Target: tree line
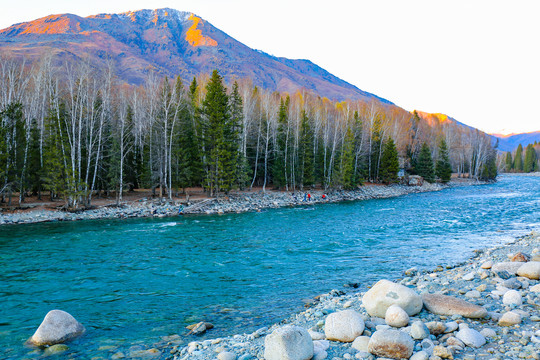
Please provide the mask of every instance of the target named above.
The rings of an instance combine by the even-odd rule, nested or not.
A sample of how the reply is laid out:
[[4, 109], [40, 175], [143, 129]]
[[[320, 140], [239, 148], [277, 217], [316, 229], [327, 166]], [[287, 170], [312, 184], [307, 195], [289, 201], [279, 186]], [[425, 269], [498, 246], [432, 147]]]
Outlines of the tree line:
[[527, 173], [540, 171], [540, 143], [535, 142], [526, 146], [525, 150], [525, 154], [523, 154], [523, 147], [520, 143], [514, 153], [510, 152], [506, 152], [504, 163], [504, 168], [506, 172], [512, 172]]
[[113, 193], [120, 203], [124, 192], [140, 188], [149, 188], [159, 199], [170, 198], [190, 187], [202, 187], [211, 196], [254, 187], [300, 190], [318, 186], [325, 188], [354, 189], [365, 181], [390, 183], [398, 181], [398, 170], [421, 175], [428, 181], [448, 181], [452, 172], [474, 178], [494, 178], [496, 153], [489, 137], [479, 131], [450, 123], [432, 124], [398, 107], [374, 101], [349, 101], [337, 102], [302, 91], [292, 94], [282, 94], [259, 88], [248, 79], [240, 79], [227, 86], [217, 70], [210, 75], [204, 74], [190, 80], [160, 78], [152, 72], [142, 86], [130, 86], [115, 80], [112, 65], [105, 69], [95, 69], [87, 62], [69, 63], [54, 67], [50, 58], [31, 65], [11, 59], [3, 59], [0, 63], [0, 171], [2, 201], [11, 201], [11, 195], [17, 192], [19, 204], [30, 194], [64, 200], [67, 207], [91, 206], [92, 197]]

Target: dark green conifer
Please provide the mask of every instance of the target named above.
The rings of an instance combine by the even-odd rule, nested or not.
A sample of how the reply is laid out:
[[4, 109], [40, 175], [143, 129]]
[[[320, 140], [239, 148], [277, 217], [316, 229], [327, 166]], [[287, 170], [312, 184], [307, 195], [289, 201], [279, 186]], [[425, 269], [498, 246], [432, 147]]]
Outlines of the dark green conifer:
[[524, 170], [523, 157], [523, 148], [521, 144], [519, 144], [514, 157], [514, 167], [513, 165], [514, 170], [518, 172], [522, 172]]
[[398, 178], [399, 164], [398, 154], [395, 143], [392, 138], [389, 138], [384, 145], [383, 153], [381, 158], [380, 175], [381, 180], [385, 183], [388, 184], [396, 182]]
[[436, 176], [444, 183], [450, 182], [452, 171], [452, 167], [450, 161], [448, 148], [445, 140], [442, 138], [439, 148], [438, 160], [436, 166]]
[[505, 168], [507, 172], [509, 172], [513, 170], [513, 161], [511, 152], [507, 152], [506, 155], [505, 164]]
[[425, 181], [432, 183], [435, 181], [435, 175], [432, 157], [431, 155], [431, 151], [429, 147], [426, 143], [423, 143], [420, 153], [418, 157], [417, 168], [417, 173], [424, 178]]

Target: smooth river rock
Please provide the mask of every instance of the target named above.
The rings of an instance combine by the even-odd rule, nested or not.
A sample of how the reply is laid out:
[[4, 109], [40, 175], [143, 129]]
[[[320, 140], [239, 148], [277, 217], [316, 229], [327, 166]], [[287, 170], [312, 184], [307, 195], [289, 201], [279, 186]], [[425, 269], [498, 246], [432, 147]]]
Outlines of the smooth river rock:
[[386, 312], [385, 318], [386, 324], [391, 326], [400, 328], [408, 325], [409, 321], [409, 317], [407, 313], [403, 309], [397, 305], [391, 305]]
[[301, 327], [288, 325], [275, 330], [265, 338], [265, 343], [264, 358], [267, 360], [308, 360], [312, 358], [314, 354], [314, 347], [313, 342], [307, 330]]
[[524, 264], [520, 262], [499, 262], [501, 263], [497, 263], [493, 264], [492, 269], [491, 267], [492, 272], [496, 273], [506, 271], [512, 275], [516, 275], [517, 274], [517, 270]]
[[522, 264], [517, 271], [517, 275], [525, 277], [533, 280], [539, 280], [540, 278], [540, 261], [533, 261]]
[[364, 295], [362, 301], [369, 315], [384, 318], [386, 314], [386, 310], [392, 305], [397, 305], [400, 307], [410, 316], [417, 314], [422, 310], [422, 298], [412, 289], [400, 284], [397, 284], [387, 280], [380, 280]]
[[416, 321], [412, 323], [410, 333], [413, 338], [417, 340], [421, 340], [427, 338], [430, 334], [430, 332], [426, 325], [421, 321]]
[[61, 310], [53, 310], [48, 312], [44, 319], [32, 337], [30, 338], [29, 342], [37, 346], [60, 344], [73, 339], [81, 335], [85, 332], [84, 326], [79, 323], [73, 316], [66, 312]]
[[422, 297], [425, 308], [434, 314], [447, 316], [458, 315], [469, 318], [483, 318], [487, 316], [487, 311], [485, 308], [454, 297], [440, 294], [424, 294]]
[[521, 317], [518, 313], [513, 311], [509, 311], [509, 312], [504, 313], [501, 317], [498, 322], [499, 326], [510, 326], [515, 325], [521, 323]]
[[477, 331], [464, 326], [454, 335], [466, 345], [470, 347], [477, 348], [483, 346], [486, 342], [485, 337]]
[[364, 332], [365, 325], [364, 321], [359, 313], [353, 310], [345, 310], [337, 312], [328, 315], [325, 322], [325, 334], [327, 339], [344, 342], [352, 342]]
[[508, 305], [513, 305], [518, 306], [522, 304], [522, 297], [519, 291], [515, 290], [508, 290], [503, 296], [503, 304]]
[[413, 353], [414, 345], [414, 341], [409, 335], [402, 331], [396, 330], [388, 330], [378, 330], [372, 335], [368, 344], [368, 351], [376, 356], [394, 359], [409, 359]]

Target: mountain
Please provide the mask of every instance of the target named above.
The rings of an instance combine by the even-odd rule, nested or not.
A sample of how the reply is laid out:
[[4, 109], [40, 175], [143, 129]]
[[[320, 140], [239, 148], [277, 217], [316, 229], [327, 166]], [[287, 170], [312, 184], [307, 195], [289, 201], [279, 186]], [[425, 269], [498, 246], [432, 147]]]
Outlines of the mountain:
[[293, 93], [300, 89], [305, 89], [334, 100], [357, 99], [368, 100], [375, 99], [388, 104], [392, 102], [364, 91], [340, 79], [308, 60], [294, 60], [272, 56], [261, 51], [254, 50], [241, 43], [194, 14], [166, 8], [154, 10], [143, 10], [118, 14], [102, 14], [86, 17], [70, 14], [52, 15], [29, 22], [17, 24], [0, 31], [0, 50], [2, 54], [25, 57], [32, 62], [48, 54], [52, 55], [54, 63], [59, 64], [63, 61], [87, 59], [93, 66], [104, 67], [108, 59], [112, 59], [117, 77], [131, 84], [141, 84], [151, 70], [170, 77], [180, 76], [187, 81], [202, 73], [208, 73], [217, 68], [228, 83], [237, 78], [250, 78], [258, 86], [277, 91]]
[[526, 133], [505, 135], [495, 134], [490, 134], [499, 139], [499, 149], [503, 151], [511, 151], [515, 150], [520, 143], [524, 148], [528, 145], [535, 142], [540, 142], [540, 130], [535, 132]]

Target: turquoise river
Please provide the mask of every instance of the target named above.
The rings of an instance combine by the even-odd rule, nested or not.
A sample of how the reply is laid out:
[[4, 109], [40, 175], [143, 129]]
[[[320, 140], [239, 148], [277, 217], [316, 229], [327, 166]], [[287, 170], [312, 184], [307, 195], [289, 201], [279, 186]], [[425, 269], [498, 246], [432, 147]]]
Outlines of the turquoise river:
[[397, 279], [405, 269], [414, 266], [423, 269], [464, 261], [472, 255], [474, 249], [494, 246], [540, 228], [540, 177], [502, 176], [496, 184], [452, 188], [437, 192], [408, 195], [396, 198], [277, 209], [254, 213], [207, 216], [191, 216], [153, 219], [99, 220], [7, 226], [0, 227], [0, 358], [15, 359], [40, 357], [24, 344], [50, 309], [62, 309], [72, 314], [87, 328], [87, 334], [71, 344], [67, 358], [109, 357], [114, 352], [139, 346], [149, 348], [159, 344], [163, 336], [187, 333], [185, 326], [202, 320], [212, 322], [216, 327], [205, 336], [216, 337], [252, 331], [279, 321], [302, 309], [305, 300], [334, 289], [347, 290], [344, 284], [357, 283], [363, 288], [381, 278]]

